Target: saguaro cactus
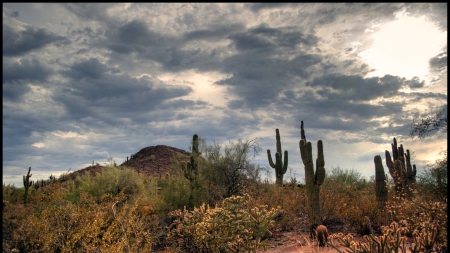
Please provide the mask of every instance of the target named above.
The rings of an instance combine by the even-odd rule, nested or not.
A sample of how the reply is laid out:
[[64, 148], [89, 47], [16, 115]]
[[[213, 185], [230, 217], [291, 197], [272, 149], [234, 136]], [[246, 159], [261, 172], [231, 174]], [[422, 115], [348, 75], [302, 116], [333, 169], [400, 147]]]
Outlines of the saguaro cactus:
[[288, 152], [286, 149], [284, 152], [284, 163], [282, 163], [282, 153], [279, 129], [276, 129], [276, 144], [275, 163], [273, 162], [271, 154], [270, 149], [267, 150], [268, 159], [269, 163], [270, 166], [275, 169], [276, 175], [276, 184], [280, 186], [282, 186], [283, 182], [283, 175], [286, 173], [288, 165]]
[[374, 157], [375, 169], [375, 182], [376, 196], [378, 216], [378, 227], [381, 228], [381, 226], [389, 226], [389, 219], [386, 207], [386, 205], [388, 198], [388, 189], [386, 180], [386, 176], [382, 162], [381, 156], [378, 155]]
[[417, 172], [415, 165], [411, 166], [410, 157], [410, 151], [407, 149], [405, 154], [402, 143], [398, 148], [396, 138], [393, 138], [393, 143], [391, 144], [393, 156], [393, 161], [391, 158], [389, 151], [385, 151], [386, 160], [386, 164], [389, 169], [390, 174], [394, 180], [395, 186], [395, 190], [397, 194], [401, 193], [405, 193], [410, 194], [410, 189], [415, 181], [416, 176]]
[[312, 154], [312, 147], [311, 142], [306, 142], [305, 133], [303, 127], [303, 120], [301, 123], [301, 139], [299, 143], [301, 156], [302, 160], [304, 164], [305, 172], [305, 180], [307, 193], [308, 203], [308, 207], [310, 223], [310, 229], [311, 237], [315, 237], [315, 228], [321, 224], [321, 214], [319, 194], [320, 190], [320, 186], [323, 182], [325, 178], [325, 170], [324, 166], [325, 164], [323, 150], [323, 145], [322, 140], [317, 141], [318, 155], [316, 161], [316, 169], [314, 172], [314, 168]]
[[29, 173], [31, 172], [31, 167], [30, 166], [27, 175], [23, 175], [23, 183], [25, 188], [24, 203], [25, 205], [27, 202], [27, 200], [29, 187], [33, 185], [33, 183], [34, 182], [30, 181], [30, 177], [33, 175]]
[[189, 203], [190, 207], [193, 207], [193, 192], [198, 186], [197, 180], [198, 170], [198, 158], [200, 154], [198, 147], [198, 135], [194, 133], [193, 137], [192, 150], [190, 158], [190, 162], [187, 163], [183, 162], [182, 164], [182, 168], [185, 178], [189, 180], [190, 182], [191, 193], [189, 199]]

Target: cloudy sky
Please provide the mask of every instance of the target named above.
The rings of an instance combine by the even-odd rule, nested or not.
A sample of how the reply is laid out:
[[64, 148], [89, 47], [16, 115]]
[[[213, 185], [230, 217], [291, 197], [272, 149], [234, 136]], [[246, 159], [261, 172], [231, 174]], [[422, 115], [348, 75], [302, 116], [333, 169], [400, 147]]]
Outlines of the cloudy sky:
[[443, 156], [439, 154], [447, 145], [447, 132], [438, 132], [422, 141], [407, 138], [412, 120], [427, 117], [447, 107], [447, 3], [346, 4], [312, 3], [136, 3], [93, 4], [83, 3], [3, 3], [3, 182], [22, 186], [22, 177], [31, 165], [34, 180], [84, 168], [94, 161], [103, 165], [110, 156], [119, 164], [132, 154], [147, 146], [167, 145], [187, 150], [195, 132], [211, 144], [259, 137], [262, 151], [253, 161], [263, 167], [268, 167], [266, 149], [275, 150], [275, 128], [280, 129], [282, 149], [288, 151], [291, 174], [301, 181], [305, 175], [299, 149], [300, 121], [304, 121], [307, 140], [312, 142], [315, 157], [318, 139], [323, 140], [326, 170], [338, 167], [356, 170], [368, 178], [374, 174], [373, 157], [389, 150], [393, 137], [414, 153], [413, 161], [419, 169]]

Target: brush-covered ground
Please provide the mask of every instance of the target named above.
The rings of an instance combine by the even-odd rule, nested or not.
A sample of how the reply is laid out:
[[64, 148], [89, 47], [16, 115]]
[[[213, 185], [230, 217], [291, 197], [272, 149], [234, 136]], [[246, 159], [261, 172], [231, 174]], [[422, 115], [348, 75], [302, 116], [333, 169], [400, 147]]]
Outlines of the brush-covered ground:
[[[282, 187], [261, 179], [262, 169], [248, 162], [248, 158], [237, 161], [246, 166], [238, 167], [230, 152], [221, 155], [213, 150], [204, 149], [195, 180], [188, 180], [180, 160], [172, 159], [170, 172], [159, 176], [145, 175], [132, 168], [110, 164], [92, 173], [79, 173], [75, 176], [64, 175], [47, 180], [38, 187], [30, 186], [25, 200], [25, 189], [3, 184], [2, 247], [4, 252], [231, 252], [339, 252], [331, 246], [319, 248], [316, 241], [309, 237], [309, 224], [307, 207], [306, 186], [300, 183], [288, 172]], [[388, 211], [391, 227], [379, 228], [374, 179], [363, 178], [356, 170], [331, 169], [320, 187], [320, 202], [323, 225], [327, 226], [330, 236], [329, 241], [343, 252], [376, 252], [376, 241], [383, 243], [415, 252], [446, 252], [447, 238], [447, 181], [435, 173], [447, 165], [446, 154], [443, 160], [438, 161], [417, 178], [411, 197], [398, 196], [389, 181]], [[240, 150], [238, 143], [228, 146], [232, 151]], [[435, 180], [439, 177], [441, 181], [438, 188]], [[372, 251], [363, 251], [368, 246]]]

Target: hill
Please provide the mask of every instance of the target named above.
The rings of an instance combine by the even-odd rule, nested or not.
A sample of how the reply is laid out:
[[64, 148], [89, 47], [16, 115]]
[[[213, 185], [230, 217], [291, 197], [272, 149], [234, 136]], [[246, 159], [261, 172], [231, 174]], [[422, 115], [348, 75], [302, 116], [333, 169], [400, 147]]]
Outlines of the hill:
[[[151, 146], [143, 148], [133, 156], [131, 160], [129, 156], [127, 161], [126, 161], [119, 166], [126, 166], [135, 170], [144, 175], [156, 177], [163, 176], [167, 173], [170, 173], [171, 168], [172, 164], [177, 158], [189, 161], [190, 153], [180, 149], [164, 145], [159, 145], [155, 146]], [[73, 179], [77, 176], [87, 172], [89, 172], [94, 175], [106, 167], [101, 165], [97, 164], [79, 170], [69, 174], [69, 177]]]
[[165, 174], [170, 172], [173, 161], [179, 157], [185, 161], [189, 161], [190, 153], [180, 149], [164, 145], [157, 145], [144, 148], [132, 156], [132, 158], [125, 162], [120, 165], [122, 166], [126, 166], [134, 169], [140, 173], [150, 176], [164, 176]]

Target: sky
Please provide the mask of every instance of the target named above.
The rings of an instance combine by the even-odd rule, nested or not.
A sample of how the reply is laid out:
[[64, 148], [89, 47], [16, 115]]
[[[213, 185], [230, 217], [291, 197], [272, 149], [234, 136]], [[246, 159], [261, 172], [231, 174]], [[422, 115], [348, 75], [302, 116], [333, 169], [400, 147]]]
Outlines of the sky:
[[276, 149], [275, 128], [280, 130], [282, 151], [287, 150], [289, 155], [288, 170], [284, 179], [294, 177], [301, 182], [304, 177], [304, 168], [300, 155], [300, 121], [304, 122], [307, 141], [312, 141], [314, 159], [317, 153], [317, 140], [323, 140], [326, 171], [330, 172], [333, 168], [352, 169], [367, 178], [375, 174], [374, 156], [380, 155], [385, 163], [384, 151], [390, 150], [393, 138], [413, 153], [412, 161], [421, 173], [424, 166], [442, 158], [442, 151], [447, 149], [447, 131], [438, 131], [423, 140], [409, 138], [410, 127], [413, 120], [427, 117], [447, 107], [447, 3], [143, 3], [3, 3], [3, 183], [22, 187], [22, 177], [31, 166], [33, 181], [84, 168], [94, 162], [104, 164], [110, 156], [120, 165], [129, 156], [148, 146], [167, 145], [188, 151], [193, 134], [197, 134], [209, 144], [218, 143], [223, 146], [232, 141], [259, 138], [261, 152], [251, 161], [272, 172], [265, 176], [274, 182], [274, 169], [270, 168], [266, 152], [269, 148], [273, 155]]

